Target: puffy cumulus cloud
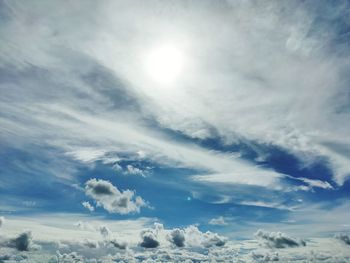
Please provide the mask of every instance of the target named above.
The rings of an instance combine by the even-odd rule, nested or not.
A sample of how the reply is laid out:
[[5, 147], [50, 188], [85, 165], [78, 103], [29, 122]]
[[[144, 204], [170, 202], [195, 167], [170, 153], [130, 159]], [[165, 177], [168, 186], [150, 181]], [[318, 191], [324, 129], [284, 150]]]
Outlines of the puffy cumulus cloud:
[[191, 263], [200, 262], [204, 263], [215, 262], [241, 263], [294, 262], [300, 263], [309, 262], [342, 263], [350, 262], [350, 252], [347, 246], [342, 245], [338, 242], [334, 242], [334, 238], [326, 238], [310, 239], [310, 246], [288, 247], [277, 251], [273, 248], [261, 247], [256, 240], [227, 241], [225, 246], [197, 247], [193, 247], [186, 245], [183, 247], [174, 246], [170, 243], [166, 243], [163, 239], [163, 234], [169, 234], [176, 229], [169, 230], [155, 226], [152, 233], [156, 236], [160, 244], [156, 247], [152, 249], [146, 249], [136, 244], [131, 244], [125, 249], [120, 246], [120, 242], [113, 243], [108, 241], [98, 242], [98, 248], [94, 245], [95, 241], [63, 241], [60, 245], [55, 242], [43, 241], [37, 243], [43, 248], [40, 250], [20, 251], [13, 247], [7, 247], [0, 244], [0, 262], [22, 262], [55, 263], [68, 263], [75, 262], [94, 263], [98, 262], [102, 263], [123, 262], [186, 262]]
[[94, 178], [89, 180], [85, 183], [85, 194], [92, 198], [96, 201], [98, 206], [101, 206], [109, 212], [112, 213], [124, 214], [133, 213], [139, 213], [141, 207], [148, 207], [147, 203], [139, 196], [135, 196], [135, 192], [130, 190], [120, 191], [113, 185], [109, 181], [103, 180], [99, 180]]
[[87, 201], [83, 201], [85, 202], [82, 202], [82, 205], [91, 212], [92, 212], [96, 209]]
[[205, 232], [200, 231], [197, 227], [192, 225], [182, 229], [178, 228], [170, 229], [165, 229], [163, 225], [158, 223], [155, 223], [154, 227], [145, 229], [140, 233], [141, 239], [140, 246], [147, 248], [153, 248], [161, 246], [164, 247], [169, 246], [169, 244], [179, 248], [189, 247], [204, 249], [212, 247], [223, 247], [228, 239], [215, 233], [209, 231]]
[[204, 240], [203, 244], [205, 247], [209, 247], [214, 246], [214, 245], [219, 247], [224, 246], [226, 242], [226, 238], [219, 235], [220, 234], [209, 232], [211, 231], [208, 231], [204, 233]]
[[226, 241], [226, 238], [221, 236], [216, 233], [211, 232], [209, 231], [205, 232], [201, 232], [196, 226], [190, 226], [184, 229], [186, 240], [186, 244], [190, 246], [197, 247], [209, 247], [216, 246], [220, 247], [225, 245]]
[[119, 193], [119, 190], [108, 181], [103, 180], [91, 179], [85, 183], [85, 186], [86, 194], [93, 197], [98, 196], [111, 196], [115, 195]]
[[306, 245], [305, 241], [301, 240], [298, 240], [288, 236], [286, 234], [279, 232], [269, 232], [259, 229], [255, 234], [256, 237], [262, 240], [266, 243], [266, 245], [272, 248], [280, 248], [295, 247], [304, 246]]
[[169, 241], [178, 247], [184, 247], [185, 245], [185, 234], [184, 230], [176, 228], [172, 230], [171, 230], [168, 237]]
[[209, 224], [214, 225], [222, 226], [227, 225], [227, 223], [224, 218], [225, 217], [219, 216], [218, 218], [214, 218], [209, 221]]
[[157, 232], [156, 232], [152, 229], [146, 229], [148, 230], [143, 230], [140, 234], [142, 241], [140, 242], [140, 246], [146, 248], [155, 248], [159, 246], [160, 244], [160, 243], [157, 239]]
[[349, 245], [350, 245], [350, 236], [346, 234], [341, 233], [336, 235], [335, 234], [335, 238], [343, 242], [344, 244]]
[[5, 221], [5, 219], [2, 215], [0, 218], [0, 229], [2, 227]]
[[98, 232], [104, 241], [100, 242], [99, 242], [93, 239], [85, 239], [82, 243], [84, 246], [92, 248], [101, 248], [101, 247], [110, 245], [115, 248], [121, 249], [125, 249], [128, 247], [128, 243], [115, 238], [114, 234], [110, 229], [110, 228], [105, 225], [95, 226], [88, 223], [79, 221], [76, 225], [82, 230], [87, 230], [93, 233]]

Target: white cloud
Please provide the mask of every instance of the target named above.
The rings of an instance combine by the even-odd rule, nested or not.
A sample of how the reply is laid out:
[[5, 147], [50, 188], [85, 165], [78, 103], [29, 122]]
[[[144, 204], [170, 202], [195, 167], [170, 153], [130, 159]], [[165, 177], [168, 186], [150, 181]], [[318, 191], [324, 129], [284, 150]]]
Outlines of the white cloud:
[[126, 168], [125, 174], [126, 172], [126, 174], [135, 175], [139, 175], [144, 177], [146, 176], [146, 172], [138, 168], [131, 165], [127, 165]]
[[199, 247], [209, 247], [216, 246], [220, 247], [225, 245], [226, 241], [226, 238], [221, 236], [216, 233], [215, 233], [208, 231], [203, 233], [195, 226], [189, 226], [184, 229], [186, 239], [186, 243], [188, 246]]
[[209, 224], [213, 225], [217, 225], [222, 226], [229, 224], [225, 221], [224, 217], [220, 216], [218, 218], [214, 218], [209, 221]]
[[[298, 262], [327, 262], [329, 263], [348, 262], [350, 258], [349, 250], [344, 246], [327, 238], [321, 239], [313, 239], [310, 246], [289, 248], [277, 250], [258, 247], [260, 245], [252, 240], [248, 240], [237, 242], [229, 242], [223, 247], [212, 247], [208, 249], [201, 250], [183, 247], [159, 247], [152, 249], [146, 249], [138, 247], [130, 247], [127, 249], [122, 249], [98, 242], [99, 249], [95, 249], [78, 242], [57, 244], [46, 242], [41, 242], [42, 249], [40, 251], [20, 252], [10, 248], [0, 247], [0, 260], [26, 260], [32, 262], [101, 262], [105, 263], [116, 262], [206, 262], [246, 262], [250, 263], [257, 262]], [[90, 240], [93, 244], [95, 242]]]
[[87, 201], [83, 201], [85, 202], [82, 202], [82, 205], [91, 212], [92, 212], [96, 209]]
[[293, 210], [293, 207], [289, 207], [285, 205], [278, 203], [273, 202], [255, 201], [250, 201], [249, 200], [245, 201], [239, 202], [239, 204], [249, 206], [255, 206], [259, 207], [274, 208], [284, 210]]
[[213, 247], [223, 247], [228, 239], [215, 233], [209, 231], [203, 232], [198, 229], [198, 227], [191, 225], [187, 227], [183, 228], [166, 229], [162, 224], [155, 223], [153, 227], [144, 229], [140, 233], [141, 241], [137, 244], [142, 247], [147, 248], [167, 247], [170, 245], [174, 247], [181, 247], [203, 249], [207, 249]]
[[185, 234], [184, 230], [176, 228], [172, 230], [171, 230], [168, 237], [169, 241], [175, 245], [175, 246], [180, 247], [184, 247], [185, 245]]
[[142, 230], [141, 235], [140, 233], [142, 241], [140, 242], [140, 246], [146, 248], [154, 248], [158, 247], [160, 243], [159, 242], [157, 239], [157, 234], [151, 229], [147, 229], [143, 231]]
[[269, 232], [259, 229], [255, 234], [256, 237], [264, 241], [268, 247], [275, 248], [281, 248], [292, 247], [305, 246], [306, 242], [302, 240], [298, 240], [294, 238], [290, 237], [283, 233], [279, 232]]
[[307, 178], [299, 177], [285, 176], [295, 181], [300, 181], [306, 184], [307, 185], [298, 185], [297, 187], [293, 187], [297, 189], [306, 191], [313, 190], [313, 188], [318, 188], [334, 190], [334, 188], [329, 182], [320, 180]]
[[[34, 218], [21, 218], [10, 216], [7, 220], [7, 226], [0, 238], [0, 260], [17, 260], [21, 258], [31, 262], [56, 262], [72, 260], [76, 262], [116, 262], [144, 262], [148, 259], [164, 262], [188, 262], [192, 261], [209, 262], [271, 262], [278, 258], [280, 262], [347, 262], [350, 258], [350, 253], [348, 247], [340, 242], [334, 242], [334, 238], [308, 238], [307, 246], [290, 247], [286, 245], [283, 249], [261, 247], [256, 240], [235, 240], [222, 242], [224, 238], [212, 232], [202, 232], [192, 225], [183, 229], [167, 229], [162, 225], [157, 223], [150, 228], [151, 220], [107, 220], [96, 217], [91, 217], [89, 222], [95, 229], [87, 230], [73, 228], [72, 222], [77, 219], [85, 220], [87, 216], [81, 215], [58, 214], [50, 217], [44, 215]], [[24, 224], [33, 232], [37, 246], [41, 246], [40, 250], [33, 249], [29, 251], [19, 251], [14, 246], [13, 248], [3, 245], [19, 236], [20, 230]], [[139, 246], [140, 242], [140, 233], [147, 233], [153, 234], [159, 244], [155, 249], [145, 249]], [[290, 240], [297, 240], [283, 235], [273, 234], [265, 232], [273, 244], [285, 244], [285, 239], [289, 245]], [[110, 233], [110, 240], [101, 239], [98, 228], [103, 225], [108, 226]], [[169, 241], [169, 237], [178, 237], [179, 232], [185, 239], [182, 246], [176, 246], [173, 239]]]
[[221, 173], [216, 173], [204, 175], [195, 175], [191, 178], [196, 181], [207, 183], [212, 183], [235, 184], [242, 184], [256, 186], [270, 187], [276, 190], [281, 190], [281, 185], [278, 183], [280, 178], [284, 177], [276, 173], [271, 170], [263, 169], [254, 166], [250, 167], [246, 167], [238, 167], [237, 172]]
[[92, 198], [96, 201], [98, 206], [101, 206], [109, 212], [112, 213], [124, 214], [133, 213], [139, 213], [141, 207], [148, 207], [147, 203], [139, 196], [135, 196], [135, 192], [129, 190], [121, 191], [116, 187], [112, 185], [109, 181], [104, 180], [90, 179], [85, 184], [85, 191], [86, 195]]
[[297, 178], [304, 182], [308, 184], [311, 187], [316, 187], [324, 189], [335, 189], [327, 182], [326, 182], [320, 180], [316, 180], [305, 178]]
[[100, 149], [88, 148], [84, 148], [82, 149], [78, 149], [74, 151], [70, 152], [66, 152], [68, 156], [72, 156], [73, 158], [82, 162], [89, 163], [91, 163], [102, 159], [105, 155], [106, 154], [105, 150]]

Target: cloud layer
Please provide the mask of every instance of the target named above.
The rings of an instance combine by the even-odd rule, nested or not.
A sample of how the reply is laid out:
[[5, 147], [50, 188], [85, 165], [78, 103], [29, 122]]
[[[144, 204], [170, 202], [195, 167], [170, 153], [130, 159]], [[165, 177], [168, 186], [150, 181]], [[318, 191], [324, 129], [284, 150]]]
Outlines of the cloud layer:
[[[131, 245], [126, 248], [126, 245], [121, 246], [115, 241], [106, 242], [102, 240], [85, 240], [70, 242], [65, 241], [61, 242], [39, 241], [35, 241], [38, 245], [35, 247], [27, 247], [28, 251], [22, 249], [22, 247], [13, 248], [10, 246], [1, 246], [0, 251], [0, 259], [4, 262], [9, 262], [13, 261], [22, 262], [32, 261], [37, 262], [99, 262], [103, 263], [112, 262], [200, 262], [257, 262], [325, 262], [332, 263], [347, 262], [350, 258], [349, 251], [343, 246], [338, 243], [334, 243], [331, 238], [323, 238], [319, 239], [311, 239], [310, 246], [303, 246], [291, 247], [287, 246], [279, 248], [275, 247], [265, 248], [261, 248], [256, 240], [248, 240], [232, 242], [228, 242], [223, 246], [217, 246], [196, 248], [185, 246], [175, 246], [170, 243], [156, 243], [159, 245], [144, 246], [139, 243]], [[168, 231], [162, 227], [164, 226], [155, 224], [153, 235], [158, 235], [158, 239], [162, 235], [161, 231]], [[141, 236], [149, 236], [150, 230], [140, 232]], [[171, 229], [169, 233], [177, 233], [173, 236], [179, 235], [179, 229]]]

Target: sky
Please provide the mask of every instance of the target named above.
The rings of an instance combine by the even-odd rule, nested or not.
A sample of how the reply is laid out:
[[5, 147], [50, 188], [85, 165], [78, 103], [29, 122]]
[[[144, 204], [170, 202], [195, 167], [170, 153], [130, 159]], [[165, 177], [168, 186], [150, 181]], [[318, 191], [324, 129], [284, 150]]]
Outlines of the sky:
[[346, 1], [296, 1], [212, 0], [82, 1], [0, 0], [0, 262], [209, 262], [306, 262], [350, 262], [350, 135], [350, 76], [350, 3]]

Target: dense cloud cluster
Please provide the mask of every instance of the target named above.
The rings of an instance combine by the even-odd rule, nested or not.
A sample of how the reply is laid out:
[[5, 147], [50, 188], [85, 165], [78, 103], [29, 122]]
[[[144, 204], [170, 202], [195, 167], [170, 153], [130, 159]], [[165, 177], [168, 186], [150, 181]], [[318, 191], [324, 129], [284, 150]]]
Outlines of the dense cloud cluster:
[[85, 184], [85, 191], [86, 195], [92, 198], [96, 201], [98, 206], [101, 206], [109, 212], [112, 213], [125, 214], [139, 212], [141, 207], [146, 207], [147, 205], [145, 201], [139, 196], [135, 196], [135, 192], [129, 190], [121, 191], [116, 187], [112, 185], [109, 181], [103, 180], [93, 179], [89, 179]]
[[150, 228], [146, 229], [141, 232], [141, 241], [140, 246], [146, 248], [155, 248], [162, 245], [166, 245], [170, 243], [172, 245], [179, 248], [187, 247], [200, 248], [220, 247], [224, 246], [226, 242], [226, 238], [219, 235], [215, 233], [209, 231], [205, 232], [201, 232], [196, 226], [189, 226], [183, 229], [178, 228], [172, 229], [164, 229], [164, 226], [162, 224], [156, 223], [154, 228]]
[[301, 240], [298, 240], [288, 236], [286, 234], [279, 232], [269, 232], [259, 229], [255, 234], [256, 237], [264, 241], [267, 246], [274, 248], [280, 248], [295, 247], [304, 246], [306, 245], [305, 241]]
[[5, 218], [1, 216], [0, 219], [0, 228], [1, 228], [5, 221]]
[[334, 252], [320, 247], [313, 250], [305, 251], [299, 248], [289, 249], [287, 248], [279, 253], [271, 251], [261, 250], [255, 247], [247, 250], [238, 248], [233, 246], [228, 247], [217, 247], [204, 251], [182, 248], [163, 248], [159, 247], [154, 249], [142, 249], [135, 247], [128, 250], [124, 250], [112, 251], [102, 247], [102, 253], [91, 253], [91, 249], [87, 248], [84, 250], [75, 251], [71, 249], [67, 249], [63, 252], [59, 251], [40, 251], [26, 254], [7, 251], [7, 255], [0, 252], [0, 262], [8, 263], [12, 262], [61, 263], [110, 263], [114, 262], [137, 263], [145, 262], [150, 263], [170, 262], [203, 263], [223, 262], [228, 263], [260, 263], [283, 262], [294, 262], [303, 263], [307, 262], [328, 263], [347, 263], [350, 259], [349, 253]]
[[[212, 262], [243, 263], [300, 262], [346, 263], [350, 261], [350, 252], [347, 247], [332, 241], [332, 238], [312, 240], [310, 247], [302, 246], [286, 246], [280, 250], [276, 251], [276, 247], [261, 248], [255, 240], [237, 241], [227, 241], [224, 246], [217, 246], [214, 241], [217, 235], [208, 232], [204, 233], [191, 226], [183, 229], [178, 228], [166, 230], [161, 224], [155, 224], [155, 226], [141, 231], [141, 243], [127, 245], [114, 239], [100, 241], [87, 239], [81, 241], [39, 242], [41, 250], [32, 249], [28, 252], [25, 248], [30, 248], [31, 236], [23, 233], [13, 240], [21, 240], [17, 247], [0, 244], [0, 263], [16, 262], [57, 263], [91, 263], [132, 262], [136, 263], [141, 262], [153, 263], [158, 262], [168, 262], [207, 263]], [[212, 246], [206, 248], [202, 242], [196, 246], [191, 239], [190, 233], [197, 235], [201, 235], [203, 239], [212, 240]], [[275, 233], [268, 236], [282, 236]], [[192, 237], [198, 241], [198, 236]]]
[[343, 242], [344, 244], [349, 245], [350, 245], [350, 236], [342, 233], [340, 234], [335, 235], [335, 238]]

